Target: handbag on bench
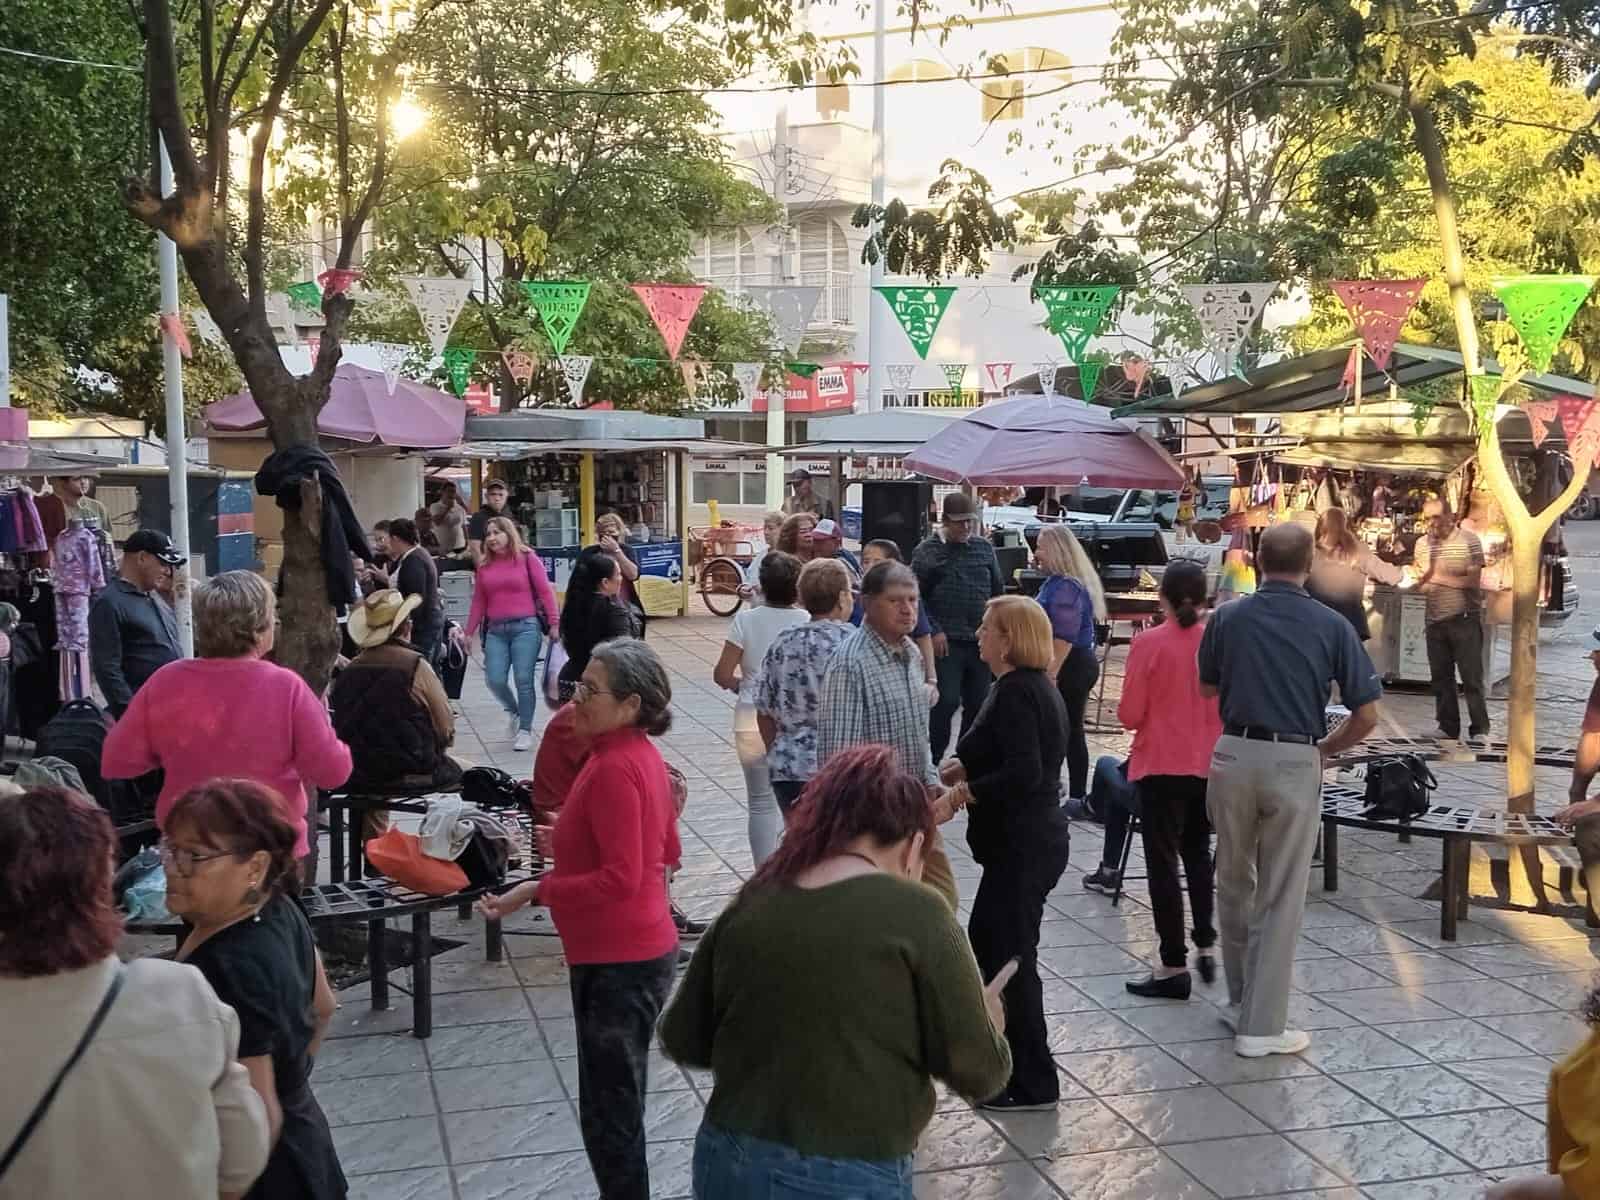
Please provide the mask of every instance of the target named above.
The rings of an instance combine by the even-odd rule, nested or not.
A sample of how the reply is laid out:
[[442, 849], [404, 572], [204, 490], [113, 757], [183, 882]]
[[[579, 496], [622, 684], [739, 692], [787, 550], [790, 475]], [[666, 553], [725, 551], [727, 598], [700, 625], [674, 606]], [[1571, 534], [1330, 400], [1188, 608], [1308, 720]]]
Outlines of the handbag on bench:
[[1435, 777], [1425, 762], [1416, 754], [1402, 754], [1375, 759], [1367, 765], [1364, 818], [1397, 821], [1408, 825], [1415, 817], [1425, 814], [1431, 806], [1429, 795], [1438, 785]]

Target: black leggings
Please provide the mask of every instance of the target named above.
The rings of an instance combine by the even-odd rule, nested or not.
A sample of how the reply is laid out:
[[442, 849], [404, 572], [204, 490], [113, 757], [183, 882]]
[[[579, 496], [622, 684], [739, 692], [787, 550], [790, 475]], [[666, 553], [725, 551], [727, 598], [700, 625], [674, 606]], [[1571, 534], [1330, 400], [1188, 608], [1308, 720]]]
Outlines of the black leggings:
[[1085, 731], [1085, 713], [1088, 698], [1099, 676], [1099, 664], [1092, 647], [1073, 647], [1058, 670], [1057, 687], [1065, 703], [1068, 721], [1067, 758], [1070, 797], [1081, 798], [1086, 795], [1089, 770], [1089, 757]]

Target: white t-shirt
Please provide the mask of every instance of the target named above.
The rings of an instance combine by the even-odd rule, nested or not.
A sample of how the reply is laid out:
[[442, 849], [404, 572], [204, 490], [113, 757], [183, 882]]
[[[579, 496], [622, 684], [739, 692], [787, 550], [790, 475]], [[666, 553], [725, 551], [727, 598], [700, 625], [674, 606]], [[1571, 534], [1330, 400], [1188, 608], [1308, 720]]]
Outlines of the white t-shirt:
[[726, 636], [726, 641], [742, 650], [739, 706], [753, 708], [753, 699], [764, 659], [771, 644], [784, 630], [807, 623], [810, 619], [806, 609], [797, 606], [783, 608], [764, 606], [743, 608], [735, 615]]

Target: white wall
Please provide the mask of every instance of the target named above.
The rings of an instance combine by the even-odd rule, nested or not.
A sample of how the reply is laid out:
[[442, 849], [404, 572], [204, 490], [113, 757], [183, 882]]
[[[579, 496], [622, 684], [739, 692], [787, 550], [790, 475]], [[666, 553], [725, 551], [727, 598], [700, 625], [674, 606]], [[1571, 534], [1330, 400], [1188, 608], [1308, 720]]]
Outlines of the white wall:
[[349, 493], [358, 518], [367, 530], [378, 520], [411, 516], [422, 503], [424, 458], [419, 455], [396, 456], [384, 454], [367, 455], [335, 455], [336, 465]]

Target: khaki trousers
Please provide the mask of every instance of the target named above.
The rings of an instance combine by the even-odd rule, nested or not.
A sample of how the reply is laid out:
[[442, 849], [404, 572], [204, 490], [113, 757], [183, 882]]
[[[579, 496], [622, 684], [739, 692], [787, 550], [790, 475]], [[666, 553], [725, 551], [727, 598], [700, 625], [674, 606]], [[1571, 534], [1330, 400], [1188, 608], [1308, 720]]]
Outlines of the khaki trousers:
[[1217, 917], [1230, 1002], [1240, 1005], [1239, 1035], [1276, 1036], [1285, 1030], [1295, 951], [1305, 907], [1308, 876], [1321, 816], [1322, 763], [1315, 745], [1259, 741], [1224, 735], [1214, 749], [1207, 789], [1207, 809], [1217, 836], [1216, 887]]

